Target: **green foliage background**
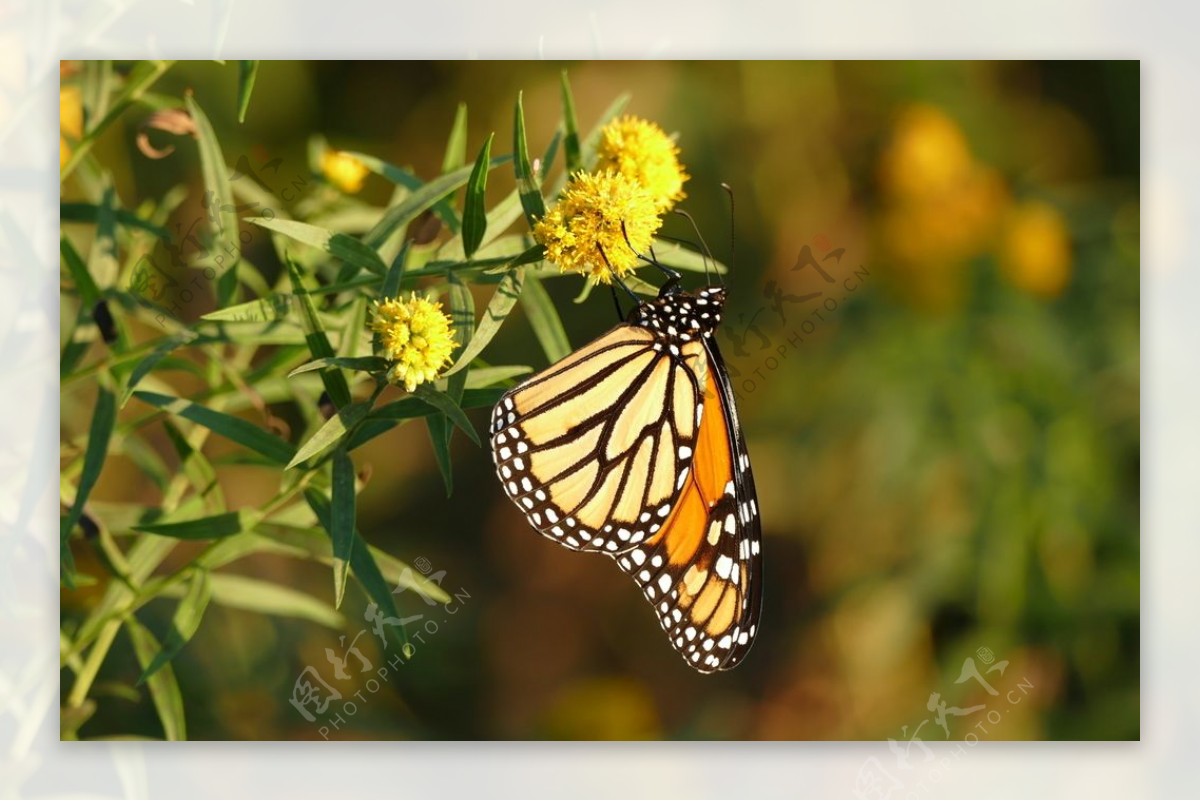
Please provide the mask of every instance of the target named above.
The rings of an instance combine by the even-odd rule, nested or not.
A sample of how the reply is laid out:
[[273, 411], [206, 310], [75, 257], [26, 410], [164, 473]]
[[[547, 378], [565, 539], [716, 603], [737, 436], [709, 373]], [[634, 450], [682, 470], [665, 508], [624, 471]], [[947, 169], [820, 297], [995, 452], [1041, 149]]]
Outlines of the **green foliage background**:
[[[320, 738], [909, 738], [941, 739], [930, 694], [963, 708], [1002, 703], [1006, 714], [987, 738], [1137, 738], [1139, 713], [1138, 70], [1132, 63], [309, 63], [66, 63], [62, 84], [79, 92], [81, 132], [64, 123], [62, 283], [63, 737]], [[719, 260], [731, 264], [726, 349], [758, 478], [766, 551], [766, 604], [760, 638], [746, 664], [726, 676], [699, 677], [679, 662], [635, 588], [606, 560], [572, 554], [539, 538], [504, 499], [476, 433], [502, 389], [613, 324], [611, 300], [537, 260], [526, 216], [560, 187], [573, 133], [559, 78], [568, 68], [584, 162], [593, 126], [624, 107], [679, 134], [691, 211]], [[401, 289], [435, 290], [462, 325], [472, 366], [413, 396], [377, 387], [364, 326], [367, 300]], [[326, 147], [358, 153], [371, 172], [361, 193], [344, 194], [320, 174]], [[308, 665], [344, 695], [310, 723], [288, 701]], [[1008, 666], [987, 678], [1006, 691], [1023, 680], [1033, 689], [1013, 706], [958, 678], [984, 648]], [[939, 186], [959, 146], [996, 192], [951, 186], [931, 199], [896, 186]], [[1070, 254], [1055, 260], [1052, 235], [1013, 223], [1031, 202], [1054, 209]], [[365, 628], [357, 643], [373, 670], [336, 680], [326, 651], [338, 654]], [[173, 136], [150, 116], [183, 108], [196, 133]], [[723, 180], [737, 190], [737, 255], [731, 255]], [[690, 246], [670, 254], [697, 287], [703, 265]], [[370, 611], [413, 622], [373, 634]], [[806, 245], [835, 281], [829, 284], [797, 257]], [[138, 146], [139, 134], [174, 153], [152, 160]], [[950, 717], [946, 737], [961, 739], [974, 720]], [[666, 233], [695, 240], [687, 221], [670, 218]], [[914, 108], [951, 123], [909, 126]], [[386, 681], [367, 684], [391, 660]]]

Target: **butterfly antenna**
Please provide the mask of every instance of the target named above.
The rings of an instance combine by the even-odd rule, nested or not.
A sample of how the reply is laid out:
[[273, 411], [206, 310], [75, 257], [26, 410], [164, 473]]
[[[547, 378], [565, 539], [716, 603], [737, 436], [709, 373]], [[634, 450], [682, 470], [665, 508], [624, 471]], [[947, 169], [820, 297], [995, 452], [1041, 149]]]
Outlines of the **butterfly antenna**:
[[630, 249], [638, 258], [655, 267], [665, 274], [668, 279], [668, 286], [672, 286], [679, 283], [680, 279], [680, 273], [663, 265], [658, 261], [651, 245], [649, 257], [639, 253], [630, 240], [627, 231], [625, 222], [621, 221], [622, 232], [626, 243]]
[[615, 309], [616, 309], [618, 320], [624, 321], [625, 317], [620, 305], [618, 294], [614, 285], [610, 285], [610, 290]]
[[598, 249], [615, 282], [627, 293], [635, 305], [641, 304], [641, 300], [623, 281], [613, 268], [602, 246], [596, 244]]
[[[715, 264], [715, 260], [710, 249], [703, 237], [697, 224], [694, 219], [687, 211], [680, 209], [676, 209], [675, 213], [684, 217], [689, 221], [703, 249], [703, 254]], [[719, 282], [724, 286], [724, 281], [714, 267], [714, 272], [717, 272]], [[705, 264], [707, 280], [707, 260]]]
[[734, 192], [732, 188], [728, 183], [722, 182], [721, 187], [725, 190], [729, 198], [730, 212], [730, 269], [734, 269], [736, 265], [736, 222]]

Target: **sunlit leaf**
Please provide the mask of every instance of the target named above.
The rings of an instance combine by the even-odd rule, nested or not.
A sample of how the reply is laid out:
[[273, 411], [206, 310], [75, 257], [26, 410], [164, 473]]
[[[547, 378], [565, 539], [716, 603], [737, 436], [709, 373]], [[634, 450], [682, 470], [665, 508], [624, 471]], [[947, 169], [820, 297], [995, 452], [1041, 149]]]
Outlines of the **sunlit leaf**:
[[211, 588], [208, 571], [194, 570], [190, 579], [187, 591], [177, 607], [173, 617], [171, 627], [161, 649], [144, 669], [138, 680], [139, 685], [144, 683], [177, 655], [195, 634], [202, 620], [211, 597]]

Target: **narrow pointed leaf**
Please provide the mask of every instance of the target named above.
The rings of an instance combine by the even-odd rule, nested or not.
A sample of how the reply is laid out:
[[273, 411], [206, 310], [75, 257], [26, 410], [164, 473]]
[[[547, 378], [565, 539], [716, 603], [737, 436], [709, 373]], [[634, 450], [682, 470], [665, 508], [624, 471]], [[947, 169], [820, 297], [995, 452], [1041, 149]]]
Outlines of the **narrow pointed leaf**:
[[238, 123], [244, 123], [251, 95], [253, 91], [260, 62], [256, 60], [241, 60], [239, 64], [238, 97]]
[[[331, 358], [336, 355], [329, 341], [311, 297], [308, 293], [297, 266], [289, 258], [288, 265], [294, 292], [299, 301], [299, 307], [310, 352], [315, 359]], [[351, 393], [345, 376], [338, 367], [327, 367], [320, 372], [323, 384], [335, 406], [340, 410], [348, 406], [351, 401]]]
[[216, 411], [181, 398], [140, 390], [134, 392], [134, 397], [146, 403], [203, 426], [281, 465], [289, 464], [295, 452], [293, 446], [276, 436], [246, 420], [221, 412]]
[[566, 356], [571, 350], [562, 322], [548, 294], [538, 278], [530, 276], [527, 280], [521, 300], [530, 324], [550, 363], [554, 363]]
[[565, 128], [564, 147], [567, 172], [571, 174], [577, 171], [582, 167], [581, 146], [573, 97], [569, 82], [567, 71], [563, 70], [561, 74], [561, 99], [563, 110], [563, 119]]
[[[147, 679], [146, 683], [153, 703], [164, 730], [164, 738], [169, 741], [182, 741], [187, 739], [182, 695], [172, 667], [166, 664]], [[124, 623], [133, 645], [136, 657], [144, 671], [163, 650], [157, 639], [131, 614]]]
[[333, 454], [332, 477], [332, 509], [329, 532], [333, 544], [335, 601], [334, 608], [340, 608], [353, 550], [356, 512], [355, 477], [353, 462], [345, 450], [340, 448]]
[[294, 369], [288, 374], [289, 378], [305, 373], [330, 367], [336, 367], [355, 371], [378, 372], [387, 368], [387, 362], [380, 357], [372, 356], [363, 356], [361, 357], [323, 357], [306, 363]]
[[[445, 196], [463, 186], [469, 180], [473, 167], [464, 167], [422, 184], [401, 201], [387, 210], [381, 220], [364, 237], [363, 242], [374, 248], [378, 248], [388, 241], [397, 230], [409, 224], [425, 211], [444, 201]], [[380, 163], [378, 159], [364, 154], [354, 153], [355, 157], [359, 158], [368, 166]], [[509, 155], [492, 158], [488, 168], [493, 169], [509, 160]], [[453, 231], [458, 229], [457, 215], [454, 215]]]
[[239, 223], [226, 161], [222, 153], [219, 141], [207, 117], [191, 95], [184, 97], [188, 110], [194, 121], [199, 149], [206, 204], [216, 204], [217, 220], [213, 227], [213, 242], [209, 254], [213, 263], [225, 265], [218, 281], [218, 306], [230, 305], [236, 298], [238, 266], [240, 255]]
[[494, 134], [489, 134], [477, 158], [468, 182], [463, 215], [462, 241], [465, 258], [469, 259], [476, 251], [482, 242], [487, 230], [488, 222], [485, 206], [485, 198], [488, 173], [487, 165], [489, 161]]
[[211, 589], [208, 572], [204, 570], [195, 570], [188, 584], [187, 592], [177, 607], [168, 635], [164, 639], [162, 648], [145, 668], [138, 680], [139, 685], [144, 683], [169, 662], [182, 650], [195, 634], [202, 620], [211, 597]]
[[545, 213], [545, 205], [537, 178], [534, 174], [529, 156], [524, 117], [522, 96], [519, 92], [514, 111], [514, 168], [522, 205], [528, 222], [532, 227]]
[[323, 251], [349, 265], [366, 270], [381, 276], [386, 273], [387, 267], [373, 247], [349, 235], [301, 222], [272, 218], [255, 217], [246, 219], [248, 222], [282, 234], [294, 240]]
[[74, 568], [68, 544], [68, 538], [82, 515], [84, 507], [102, 469], [107, 456], [108, 446], [116, 420], [116, 406], [114, 394], [104, 386], [99, 386], [81, 472], [74, 499], [67, 515], [60, 520], [60, 544], [63, 567], [63, 579], [71, 586]]
[[306, 461], [322, 454], [339, 443], [366, 415], [370, 408], [370, 404], [365, 402], [352, 403], [341, 409], [332, 417], [307, 441], [300, 447], [287, 465], [288, 470]]
[[185, 521], [136, 525], [132, 528], [140, 532], [182, 540], [205, 540], [225, 538], [251, 530], [261, 519], [261, 514], [256, 510], [242, 510], [223, 513]]
[[445, 414], [454, 424], [463, 430], [476, 445], [481, 445], [480, 438], [461, 407], [446, 394], [433, 389], [427, 385], [417, 386], [416, 396]]
[[498, 286], [496, 292], [490, 300], [474, 333], [454, 364], [442, 375], [451, 375], [466, 368], [485, 348], [502, 326], [521, 294], [524, 282], [524, 270], [519, 268], [507, 274]]
[[[384, 617], [397, 619], [398, 613], [392, 593], [393, 589], [385, 579], [369, 547], [355, 528], [354, 541], [350, 555], [350, 564], [351, 570]], [[323, 528], [328, 532], [332, 529], [332, 511], [329, 498], [313, 488], [305, 491], [305, 498]], [[384, 625], [384, 630], [403, 650], [408, 648], [408, 637], [402, 620], [400, 625]]]
[[467, 103], [459, 103], [457, 108], [454, 122], [447, 143], [443, 159], [442, 172], [448, 173], [460, 167], [465, 163], [468, 129], [467, 125], [468, 119]]

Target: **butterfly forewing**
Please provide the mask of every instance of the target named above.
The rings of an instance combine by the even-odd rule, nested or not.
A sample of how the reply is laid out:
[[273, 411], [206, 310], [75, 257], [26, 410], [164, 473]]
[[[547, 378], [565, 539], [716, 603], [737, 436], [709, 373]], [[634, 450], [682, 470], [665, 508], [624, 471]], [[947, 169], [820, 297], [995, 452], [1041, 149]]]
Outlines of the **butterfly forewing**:
[[674, 506], [690, 465], [702, 409], [700, 383], [689, 363], [703, 358], [701, 343], [692, 343], [689, 360], [676, 359], [647, 329], [625, 323], [507, 393], [496, 406], [492, 420], [492, 453], [505, 491], [538, 531], [572, 549], [620, 552], [656, 533]]

